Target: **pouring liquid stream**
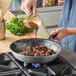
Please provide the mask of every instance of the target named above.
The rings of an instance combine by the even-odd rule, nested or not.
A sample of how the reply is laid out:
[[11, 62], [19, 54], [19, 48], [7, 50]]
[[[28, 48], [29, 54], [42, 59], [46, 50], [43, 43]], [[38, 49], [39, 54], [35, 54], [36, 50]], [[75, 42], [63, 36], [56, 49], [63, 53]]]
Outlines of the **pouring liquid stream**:
[[35, 30], [35, 50], [36, 48], [36, 41], [38, 29], [39, 29], [37, 24], [32, 22], [29, 22], [29, 24], [31, 27], [32, 28]]
[[38, 29], [35, 29], [35, 50], [36, 48], [36, 43], [37, 33]]

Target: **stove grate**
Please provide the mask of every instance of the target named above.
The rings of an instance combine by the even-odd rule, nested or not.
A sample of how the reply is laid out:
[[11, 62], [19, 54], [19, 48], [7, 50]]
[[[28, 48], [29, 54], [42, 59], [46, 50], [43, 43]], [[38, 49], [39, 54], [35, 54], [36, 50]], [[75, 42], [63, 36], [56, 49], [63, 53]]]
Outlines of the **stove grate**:
[[59, 56], [58, 58], [50, 62], [42, 64], [40, 64], [40, 67], [36, 67], [32, 66], [32, 64], [31, 63], [26, 66], [24, 66], [24, 63], [16, 59], [15, 58], [12, 54], [13, 53], [6, 53], [8, 54], [2, 53], [4, 54], [0, 54], [1, 58], [0, 56], [0, 69], [1, 67], [0, 72], [0, 76], [76, 76], [75, 72], [76, 74], [76, 70], [67, 62], [66, 61], [66, 60]]

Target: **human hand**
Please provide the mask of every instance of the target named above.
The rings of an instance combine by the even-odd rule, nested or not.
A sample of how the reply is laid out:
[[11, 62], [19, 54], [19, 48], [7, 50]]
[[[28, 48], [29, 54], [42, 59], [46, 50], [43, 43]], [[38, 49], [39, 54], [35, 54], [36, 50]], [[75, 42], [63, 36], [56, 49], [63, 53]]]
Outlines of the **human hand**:
[[65, 37], [69, 35], [69, 33], [68, 28], [61, 28], [53, 30], [50, 34], [53, 35], [57, 34], [57, 36], [52, 40], [58, 40], [59, 41], [63, 39]]
[[36, 15], [36, 1], [34, 0], [22, 0], [22, 2], [21, 9], [27, 14], [34, 13], [32, 14]]

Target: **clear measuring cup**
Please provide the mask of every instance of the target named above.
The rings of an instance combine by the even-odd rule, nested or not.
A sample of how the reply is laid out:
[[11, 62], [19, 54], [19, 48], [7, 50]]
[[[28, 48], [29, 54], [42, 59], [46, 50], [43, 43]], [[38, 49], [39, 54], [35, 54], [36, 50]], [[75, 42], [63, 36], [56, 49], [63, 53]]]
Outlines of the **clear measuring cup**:
[[39, 15], [37, 13], [36, 16], [32, 14], [31, 14], [29, 15], [28, 16], [24, 18], [23, 22], [24, 26], [30, 28], [35, 29], [39, 29], [40, 23], [41, 25], [41, 20]]

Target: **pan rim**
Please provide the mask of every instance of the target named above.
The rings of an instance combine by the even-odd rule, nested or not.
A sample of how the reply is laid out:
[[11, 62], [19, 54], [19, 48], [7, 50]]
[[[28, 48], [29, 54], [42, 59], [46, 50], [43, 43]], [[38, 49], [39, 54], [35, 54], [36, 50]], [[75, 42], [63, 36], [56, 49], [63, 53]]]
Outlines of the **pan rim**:
[[[32, 58], [30, 57], [35, 58], [43, 58], [53, 56], [58, 54], [58, 56], [60, 52], [61, 52], [62, 48], [61, 44], [60, 44], [57, 42], [53, 40], [41, 38], [36, 38], [39, 39], [48, 40], [54, 42], [58, 45], [60, 46], [60, 51], [58, 52], [55, 54], [47, 56], [30, 56], [22, 55], [18, 53], [17, 52], [18, 55], [26, 57], [29, 57]], [[36, 39], [34, 38], [26, 38], [22, 39], [16, 40], [10, 44], [10, 50], [15, 53], [17, 53], [13, 50], [12, 50], [11, 46], [16, 42], [21, 41], [19, 40], [31, 39]]]

